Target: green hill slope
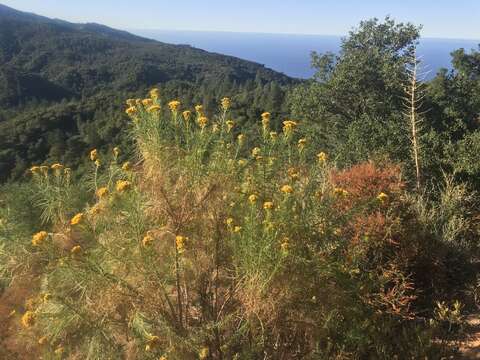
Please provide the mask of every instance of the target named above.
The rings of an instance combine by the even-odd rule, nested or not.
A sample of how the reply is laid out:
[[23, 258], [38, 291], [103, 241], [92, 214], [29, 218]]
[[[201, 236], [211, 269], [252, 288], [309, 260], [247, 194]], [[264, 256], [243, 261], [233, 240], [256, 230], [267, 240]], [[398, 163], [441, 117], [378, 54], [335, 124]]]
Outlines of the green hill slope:
[[[71, 165], [76, 165], [72, 154], [123, 140], [116, 137], [122, 125], [122, 120], [117, 111], [125, 97], [142, 96], [151, 86], [159, 86], [165, 98], [178, 96], [182, 92], [182, 102], [188, 105], [201, 102], [208, 108], [210, 104], [216, 103], [217, 97], [236, 94], [235, 102], [239, 105], [249, 104], [244, 111], [235, 115], [246, 121], [253, 118], [266, 108], [281, 108], [285, 87], [296, 81], [256, 63], [212, 53], [188, 46], [171, 45], [143, 38], [97, 24], [75, 24], [22, 12], [0, 5], [0, 124], [0, 180], [21, 175], [27, 166], [33, 163], [47, 160], [59, 160]], [[109, 106], [103, 105], [108, 98]]]

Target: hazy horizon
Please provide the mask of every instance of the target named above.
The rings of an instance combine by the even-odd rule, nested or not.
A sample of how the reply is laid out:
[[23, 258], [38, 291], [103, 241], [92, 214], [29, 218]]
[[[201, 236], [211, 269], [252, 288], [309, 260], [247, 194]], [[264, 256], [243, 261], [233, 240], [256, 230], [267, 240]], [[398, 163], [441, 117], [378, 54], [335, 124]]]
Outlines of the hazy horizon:
[[[208, 51], [233, 56], [263, 64], [272, 69], [297, 78], [309, 78], [315, 73], [310, 64], [310, 55], [311, 51], [338, 53], [340, 46], [341, 38], [347, 35], [284, 34], [271, 33], [208, 31], [174, 30], [124, 29], [137, 35], [168, 43], [188, 45]], [[418, 52], [423, 59], [425, 71], [429, 71], [426, 78], [431, 79], [437, 72], [441, 68], [451, 69], [450, 53], [456, 49], [463, 48], [467, 51], [478, 47], [478, 40], [443, 38], [421, 37]]]

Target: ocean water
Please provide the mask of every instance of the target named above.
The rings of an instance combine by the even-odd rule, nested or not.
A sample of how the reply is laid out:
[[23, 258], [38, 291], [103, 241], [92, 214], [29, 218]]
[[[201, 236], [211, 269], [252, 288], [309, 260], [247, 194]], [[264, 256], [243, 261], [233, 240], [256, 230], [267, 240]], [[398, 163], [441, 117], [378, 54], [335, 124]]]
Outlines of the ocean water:
[[[296, 78], [310, 78], [314, 72], [310, 65], [310, 55], [312, 51], [323, 52], [329, 51], [338, 52], [341, 40], [341, 36], [311, 35], [276, 34], [242, 33], [218, 32], [178, 31], [162, 30], [130, 30], [133, 33], [145, 37], [172, 44], [186, 44], [212, 52], [233, 56], [263, 64], [267, 67]], [[461, 48], [466, 50], [477, 49], [480, 41], [455, 39], [422, 38], [417, 52], [422, 59], [427, 78], [433, 77], [440, 68], [451, 69], [451, 58], [450, 53], [454, 50]]]

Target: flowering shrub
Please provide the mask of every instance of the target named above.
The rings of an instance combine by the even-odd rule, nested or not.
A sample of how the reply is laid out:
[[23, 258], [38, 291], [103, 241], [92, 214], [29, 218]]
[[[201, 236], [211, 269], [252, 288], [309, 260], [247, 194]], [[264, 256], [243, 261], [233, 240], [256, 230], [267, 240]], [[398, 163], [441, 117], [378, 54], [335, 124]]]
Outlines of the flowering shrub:
[[415, 263], [429, 235], [413, 235], [419, 225], [407, 196], [398, 165], [365, 163], [340, 171], [324, 152], [314, 150], [299, 121], [285, 120], [279, 133], [270, 128], [271, 114], [262, 113], [257, 133], [242, 134], [240, 125], [228, 117], [232, 100], [224, 97], [219, 104], [219, 115], [208, 119], [201, 105], [186, 111], [178, 99], [165, 103], [155, 89], [147, 99], [128, 99], [126, 113], [131, 120], [130, 134], [139, 152], [128, 162], [120, 164], [117, 146], [110, 157], [93, 149], [88, 155], [92, 173], [87, 178], [89, 200], [80, 207], [70, 198], [83, 198], [74, 192], [80, 190], [61, 165], [31, 168], [37, 196], [36, 203], [43, 211], [43, 228], [36, 229], [25, 248], [38, 269], [38, 291], [32, 309], [20, 316], [25, 331], [38, 340], [39, 350], [54, 357], [98, 359], [222, 359], [379, 358], [441, 356], [442, 344], [429, 341], [435, 325], [419, 321], [417, 300], [424, 289], [418, 284]]

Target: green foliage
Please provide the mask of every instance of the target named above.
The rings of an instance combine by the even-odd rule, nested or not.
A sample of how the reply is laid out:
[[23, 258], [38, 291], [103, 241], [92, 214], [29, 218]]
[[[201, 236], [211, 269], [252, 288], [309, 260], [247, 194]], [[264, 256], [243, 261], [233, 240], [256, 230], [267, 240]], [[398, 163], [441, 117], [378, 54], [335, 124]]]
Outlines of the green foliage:
[[124, 131], [125, 116], [118, 110], [122, 108], [124, 99], [145, 93], [151, 86], [157, 85], [166, 99], [178, 98], [187, 105], [203, 104], [211, 110], [222, 95], [235, 95], [235, 106], [240, 110], [232, 113], [243, 121], [256, 119], [264, 108], [283, 113], [282, 104], [286, 88], [297, 81], [257, 64], [231, 57], [210, 53], [187, 46], [170, 45], [142, 38], [95, 24], [80, 25], [53, 20], [19, 12], [0, 5], [0, 32], [5, 41], [0, 40], [0, 142], [0, 181], [20, 178], [31, 165], [44, 162], [61, 162], [75, 169], [79, 167], [78, 155], [94, 148], [108, 149], [112, 142], [127, 150], [129, 144], [121, 135]]

